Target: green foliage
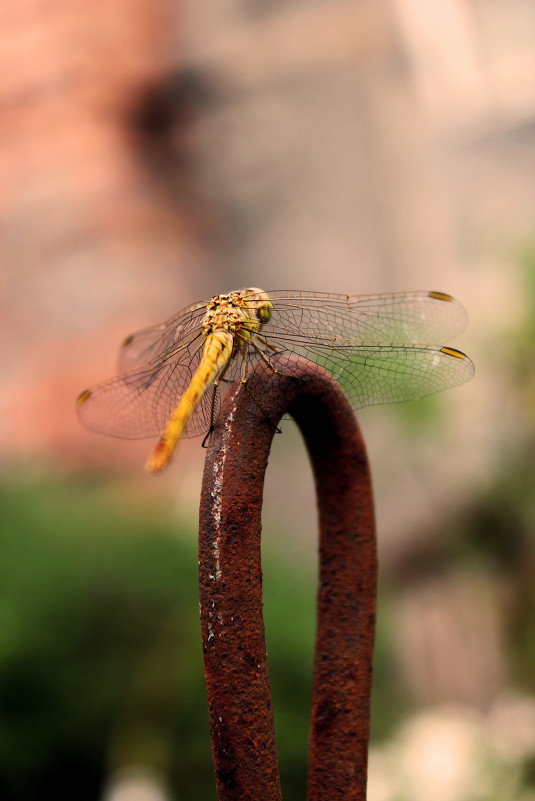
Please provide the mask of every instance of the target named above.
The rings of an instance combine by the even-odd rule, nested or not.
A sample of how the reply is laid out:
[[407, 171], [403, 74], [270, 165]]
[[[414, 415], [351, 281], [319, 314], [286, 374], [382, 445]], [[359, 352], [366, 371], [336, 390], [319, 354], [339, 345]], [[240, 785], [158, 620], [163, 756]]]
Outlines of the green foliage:
[[143, 759], [166, 772], [171, 764], [195, 798], [197, 787], [210, 788], [210, 747], [199, 635], [195, 537], [177, 537], [170, 522], [154, 509], [118, 501], [103, 485], [81, 482], [47, 483], [1, 488], [2, 528], [0, 546], [0, 795], [7, 800], [25, 801], [48, 795], [57, 799], [96, 799], [106, 773], [121, 764]]
[[[0, 546], [0, 796], [7, 801], [28, 801], [48, 795], [57, 801], [97, 799], [110, 772], [127, 765], [148, 766], [166, 776], [175, 798], [216, 799], [203, 672], [198, 605], [196, 532], [180, 530], [169, 509], [127, 495], [112, 482], [86, 478], [75, 480], [46, 480], [0, 486], [1, 523]], [[305, 797], [316, 612], [316, 576], [292, 563], [286, 564], [266, 546], [264, 559], [265, 623], [283, 796], [288, 801]]]
[[[300, 571], [295, 564], [281, 566], [281, 555], [268, 554], [263, 560], [264, 615], [278, 757], [283, 798], [296, 800], [306, 797], [307, 764], [311, 710], [316, 608], [316, 581], [308, 569]], [[269, 551], [269, 547], [264, 547], [264, 552]], [[269, 540], [269, 534], [263, 540]]]

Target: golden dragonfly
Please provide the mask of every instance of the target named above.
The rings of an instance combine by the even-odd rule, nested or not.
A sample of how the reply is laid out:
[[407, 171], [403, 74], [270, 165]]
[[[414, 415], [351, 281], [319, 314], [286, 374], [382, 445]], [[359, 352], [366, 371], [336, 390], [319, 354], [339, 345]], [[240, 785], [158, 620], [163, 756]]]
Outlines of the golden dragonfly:
[[[364, 295], [345, 295], [305, 291], [265, 291], [256, 287], [214, 296], [211, 300], [192, 304], [163, 323], [134, 333], [125, 339], [119, 353], [119, 375], [82, 392], [76, 401], [80, 420], [89, 430], [124, 438], [160, 437], [145, 466], [149, 472], [159, 472], [166, 467], [180, 438], [210, 433], [218, 417], [222, 392], [228, 383], [240, 379], [246, 385], [248, 370], [262, 359], [275, 371], [291, 375], [296, 356], [312, 361], [326, 370], [342, 387], [355, 410], [368, 405], [416, 399], [460, 384], [472, 378], [474, 365], [464, 353], [448, 346], [418, 343], [445, 342], [464, 328], [468, 317], [462, 305], [446, 293], [422, 291]], [[254, 398], [261, 408], [262, 396]], [[277, 368], [271, 363], [276, 353]]]

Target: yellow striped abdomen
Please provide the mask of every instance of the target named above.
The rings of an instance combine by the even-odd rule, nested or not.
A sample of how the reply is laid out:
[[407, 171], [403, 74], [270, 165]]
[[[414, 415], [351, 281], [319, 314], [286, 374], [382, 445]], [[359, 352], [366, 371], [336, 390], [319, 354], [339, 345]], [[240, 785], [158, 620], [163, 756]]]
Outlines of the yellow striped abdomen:
[[170, 417], [160, 437], [145, 466], [148, 472], [160, 472], [166, 467], [175, 448], [197, 406], [204, 394], [219, 372], [228, 362], [232, 356], [233, 344], [233, 336], [227, 330], [217, 330], [207, 336], [204, 346], [202, 359], [188, 387], [182, 396], [176, 408]]

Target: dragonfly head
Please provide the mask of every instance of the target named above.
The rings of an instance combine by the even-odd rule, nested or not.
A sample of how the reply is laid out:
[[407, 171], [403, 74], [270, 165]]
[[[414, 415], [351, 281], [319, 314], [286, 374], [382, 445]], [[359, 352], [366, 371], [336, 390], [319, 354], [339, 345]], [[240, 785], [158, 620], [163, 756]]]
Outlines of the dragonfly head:
[[243, 294], [247, 299], [247, 306], [253, 313], [255, 317], [261, 325], [268, 323], [272, 317], [273, 305], [269, 296], [265, 291], [259, 288], [248, 288], [243, 290]]

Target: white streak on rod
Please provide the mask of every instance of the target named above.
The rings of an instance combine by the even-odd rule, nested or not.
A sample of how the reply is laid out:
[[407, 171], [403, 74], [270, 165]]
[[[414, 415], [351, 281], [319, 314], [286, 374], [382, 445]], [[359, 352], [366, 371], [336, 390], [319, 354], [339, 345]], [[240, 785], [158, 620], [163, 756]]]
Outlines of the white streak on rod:
[[214, 488], [211, 493], [213, 500], [212, 512], [215, 528], [215, 535], [213, 543], [213, 549], [215, 569], [214, 579], [220, 581], [222, 573], [220, 566], [220, 551], [221, 531], [222, 509], [222, 490], [225, 464], [230, 447], [230, 431], [234, 418], [237, 406], [236, 399], [237, 395], [241, 388], [240, 384], [232, 398], [233, 404], [232, 410], [225, 420], [222, 441], [222, 454], [220, 459], [214, 463]]

